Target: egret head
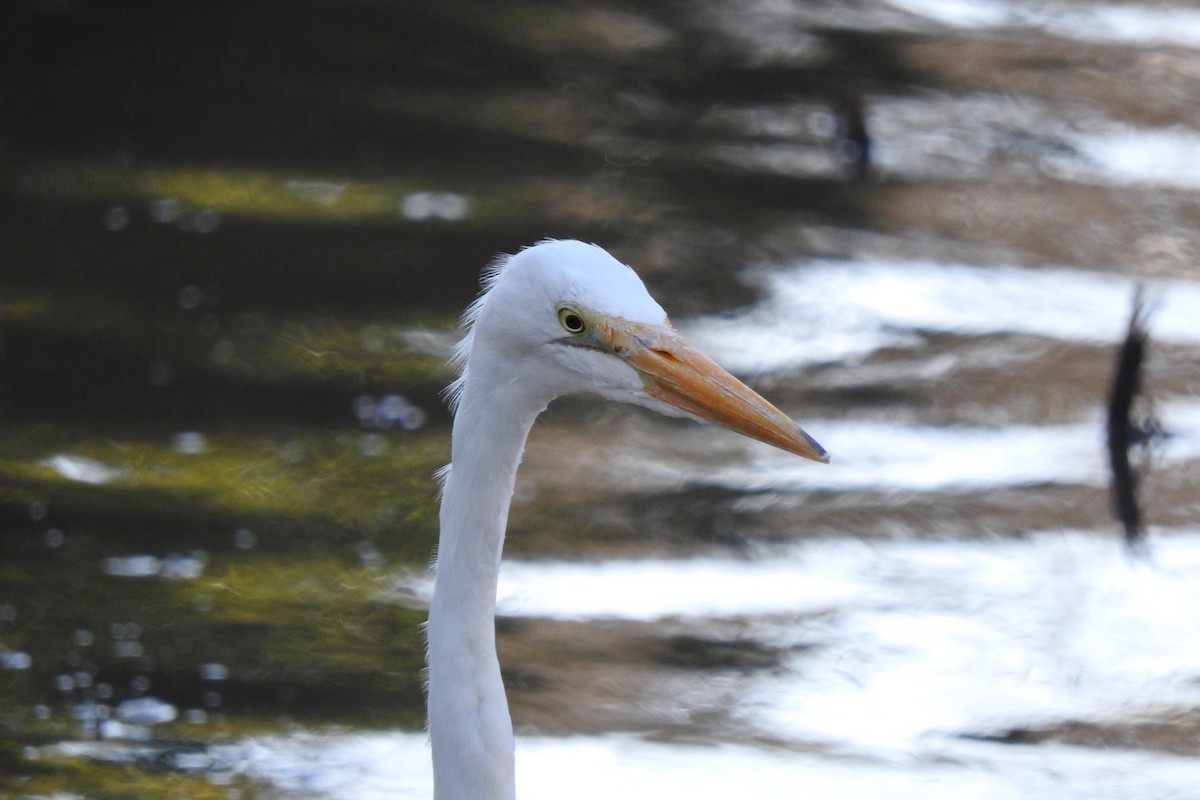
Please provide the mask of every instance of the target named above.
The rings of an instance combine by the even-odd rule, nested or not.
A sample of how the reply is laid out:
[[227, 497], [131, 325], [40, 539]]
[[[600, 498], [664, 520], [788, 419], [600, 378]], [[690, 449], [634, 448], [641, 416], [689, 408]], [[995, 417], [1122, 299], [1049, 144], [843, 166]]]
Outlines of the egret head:
[[666, 314], [633, 271], [599, 247], [575, 241], [543, 241], [499, 263], [485, 280], [485, 291], [466, 314], [469, 331], [457, 354], [462, 371], [455, 393], [477, 375], [491, 385], [516, 382], [543, 403], [565, 394], [588, 393], [649, 408], [661, 413], [712, 422], [802, 456], [827, 462], [827, 453], [792, 420], [690, 345], [670, 327]]

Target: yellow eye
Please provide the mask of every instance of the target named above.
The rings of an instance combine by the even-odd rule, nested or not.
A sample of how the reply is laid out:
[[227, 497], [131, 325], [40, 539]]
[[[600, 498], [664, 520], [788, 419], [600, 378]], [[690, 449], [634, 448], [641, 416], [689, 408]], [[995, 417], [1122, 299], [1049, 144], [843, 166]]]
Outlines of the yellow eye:
[[565, 307], [558, 310], [558, 319], [563, 328], [570, 333], [575, 334], [581, 333], [585, 330], [586, 325], [581, 315], [573, 309], [568, 307]]

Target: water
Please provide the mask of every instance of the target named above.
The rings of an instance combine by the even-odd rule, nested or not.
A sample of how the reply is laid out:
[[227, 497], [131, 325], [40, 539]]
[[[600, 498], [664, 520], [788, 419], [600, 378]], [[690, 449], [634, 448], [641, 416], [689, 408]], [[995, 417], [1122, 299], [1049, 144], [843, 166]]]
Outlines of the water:
[[[1032, 749], [1009, 748], [999, 760], [988, 746], [962, 741], [945, 750], [954, 760], [875, 760], [852, 757], [832, 758], [775, 748], [753, 748], [731, 745], [707, 746], [663, 745], [614, 736], [601, 739], [533, 739], [518, 741], [521, 763], [517, 785], [522, 797], [547, 798], [568, 794], [584, 798], [604, 798], [619, 793], [658, 795], [684, 790], [697, 798], [771, 798], [797, 791], [816, 798], [869, 797], [920, 799], [961, 797], [963, 793], [996, 800], [1027, 797], [1167, 798], [1188, 797], [1196, 769], [1189, 759], [1117, 753], [1098, 760], [1072, 749], [1049, 745], [1050, 758]], [[429, 753], [421, 735], [387, 736], [366, 734], [335, 739], [316, 736], [300, 736], [285, 744], [267, 740], [251, 743], [247, 757], [271, 765], [262, 770], [285, 790], [336, 798], [429, 797], [432, 786], [422, 766]]]
[[[920, 347], [922, 333], [939, 332], [967, 336], [1018, 334], [1097, 344], [1116, 342], [1122, 336], [1134, 282], [1126, 276], [1045, 267], [1035, 271], [1011, 267], [865, 260], [861, 261], [816, 261], [781, 269], [764, 268], [758, 273], [767, 299], [740, 313], [688, 322], [684, 328], [700, 345], [733, 369], [750, 374], [860, 358], [884, 347]], [[1194, 309], [1200, 306], [1200, 282], [1179, 280], [1149, 280], [1142, 283], [1154, 301], [1153, 335], [1159, 341], [1195, 345], [1200, 339]]]
[[[1186, 5], [882, 0], [852, 5], [760, 2], [576, 9], [300, 7], [287, 19], [222, 5], [150, 15], [43, 3], [19, 6], [18, 69], [4, 79], [16, 122], [0, 133], [0, 507], [0, 751], [16, 785], [63, 796], [97, 791], [38, 760], [121, 768], [92, 782], [170, 779], [140, 792], [179, 793], [172, 781], [318, 797], [429, 797], [431, 778], [422, 718], [421, 627], [437, 513], [433, 473], [447, 458], [448, 417], [440, 396], [455, 323], [490, 258], [550, 235], [598, 241], [637, 267], [684, 334], [796, 417], [834, 456], [828, 467], [803, 462], [720, 431], [581, 402], [557, 403], [535, 428], [522, 469], [500, 589], [500, 646], [516, 724], [521, 797], [695, 796], [1196, 798], [1200, 549], [1194, 502], [1200, 449], [1200, 275], [1195, 268], [1200, 16]], [[1150, 452], [1143, 494], [1152, 537], [1146, 554], [1126, 554], [1109, 517], [1102, 404], [1135, 286], [1150, 299], [1149, 408], [1171, 435]], [[872, 137], [870, 167], [860, 172], [838, 155], [838, 114], [859, 107]]]
[[949, 26], [968, 29], [1011, 28], [1040, 30], [1056, 35], [1089, 42], [1114, 42], [1126, 44], [1196, 48], [1200, 45], [1200, 14], [1193, 9], [1180, 6], [1143, 6], [1121, 3], [1041, 3], [1029, 8], [1016, 3], [989, 2], [984, 0], [891, 0], [891, 5]]
[[[507, 561], [501, 577], [499, 612], [509, 618], [667, 622], [737, 619], [739, 635], [792, 653], [774, 670], [723, 676], [737, 684], [735, 705], [725, 710], [738, 723], [706, 745], [668, 744], [618, 735], [564, 738], [519, 736], [519, 789], [523, 797], [608, 796], [617, 791], [666, 792], [684, 785], [697, 797], [777, 797], [782, 787], [802, 783], [814, 797], [958, 797], [965, 786], [981, 797], [1186, 797], [1194, 786], [1194, 762], [1184, 749], [1162, 756], [1148, 743], [1123, 750], [1060, 743], [998, 744], [1012, 731], [1051, 732], [1064, 725], [1090, 725], [1136, 744], [1136, 727], [1200, 703], [1200, 628], [1192, 611], [1200, 599], [1200, 531], [1157, 531], [1153, 561], [1139, 562], [1090, 532], [1043, 532], [1010, 542], [813, 542], [743, 560], [706, 559], [611, 561], [602, 564]], [[244, 769], [288, 789], [333, 797], [427, 796], [431, 786], [423, 734], [304, 735], [255, 739], [229, 751]]]

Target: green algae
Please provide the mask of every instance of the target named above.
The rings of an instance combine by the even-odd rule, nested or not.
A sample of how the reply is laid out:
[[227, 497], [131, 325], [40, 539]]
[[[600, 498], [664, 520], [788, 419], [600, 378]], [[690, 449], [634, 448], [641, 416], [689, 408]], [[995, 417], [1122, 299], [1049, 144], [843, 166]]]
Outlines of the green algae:
[[83, 797], [102, 800], [177, 800], [184, 798], [191, 800], [252, 800], [260, 795], [253, 783], [243, 778], [230, 776], [228, 780], [214, 780], [212, 776], [187, 774], [147, 768], [134, 764], [119, 764], [55, 753], [42, 753], [32, 760], [22, 760], [12, 766], [12, 771], [0, 771], [0, 797]]

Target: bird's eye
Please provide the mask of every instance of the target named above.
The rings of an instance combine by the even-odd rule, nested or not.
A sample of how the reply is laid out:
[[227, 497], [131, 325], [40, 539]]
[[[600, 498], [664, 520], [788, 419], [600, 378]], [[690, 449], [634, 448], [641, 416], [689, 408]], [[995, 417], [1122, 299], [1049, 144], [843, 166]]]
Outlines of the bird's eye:
[[586, 325], [581, 315], [573, 309], [568, 307], [564, 307], [559, 310], [558, 317], [560, 323], [564, 329], [570, 333], [575, 334], [585, 331]]

